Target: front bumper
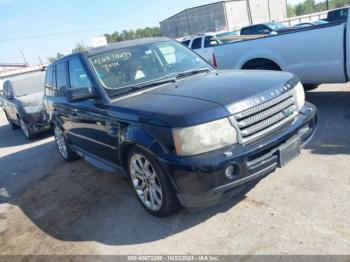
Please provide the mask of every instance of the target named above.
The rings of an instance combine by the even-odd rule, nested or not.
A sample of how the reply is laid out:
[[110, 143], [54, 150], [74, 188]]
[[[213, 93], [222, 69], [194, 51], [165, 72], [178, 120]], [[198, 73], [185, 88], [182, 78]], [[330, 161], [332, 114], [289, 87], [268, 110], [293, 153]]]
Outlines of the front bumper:
[[[235, 195], [256, 182], [263, 177], [271, 173], [278, 167], [282, 167], [299, 154], [302, 147], [311, 139], [315, 132], [317, 119], [316, 114], [316, 107], [307, 102], [300, 113], [292, 122], [270, 135], [251, 143], [244, 145], [236, 145], [230, 148], [192, 157], [181, 157], [171, 156], [161, 159], [161, 163], [164, 169], [169, 175], [178, 193], [177, 196], [182, 205], [191, 209], [195, 209], [207, 207], [215, 204], [226, 198], [231, 198]], [[230, 165], [234, 165], [238, 170], [232, 178], [230, 179], [225, 176], [225, 169]]]
[[39, 111], [41, 112], [30, 113], [30, 114], [23, 112], [21, 117], [23, 120], [28, 126], [28, 127], [32, 133], [38, 133], [46, 131], [50, 129], [50, 126], [48, 120], [44, 111]]

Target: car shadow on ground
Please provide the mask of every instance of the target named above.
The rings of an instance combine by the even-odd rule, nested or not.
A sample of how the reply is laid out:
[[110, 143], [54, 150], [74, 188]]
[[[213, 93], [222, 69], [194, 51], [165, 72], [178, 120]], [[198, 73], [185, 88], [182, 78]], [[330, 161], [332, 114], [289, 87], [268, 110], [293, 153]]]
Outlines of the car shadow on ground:
[[47, 131], [37, 134], [34, 139], [30, 140], [26, 139], [20, 129], [14, 130], [12, 130], [8, 124], [5, 124], [0, 126], [0, 148], [10, 147], [14, 146], [18, 146], [26, 144], [46, 138], [52, 135], [52, 131]]
[[[63, 241], [95, 241], [109, 245], [119, 245], [136, 244], [150, 242], [165, 238], [178, 233], [199, 224], [221, 212], [225, 212], [245, 198], [245, 194], [253, 188], [255, 184], [249, 185], [234, 198], [214, 207], [196, 212], [190, 212], [184, 209], [167, 218], [156, 218], [147, 213], [139, 203], [129, 181], [117, 175], [103, 172], [91, 166], [83, 160], [78, 160], [71, 163], [64, 162], [58, 155], [54, 142], [50, 142], [4, 157], [0, 159], [0, 166], [19, 161], [21, 165], [6, 170], [0, 177], [0, 187], [3, 191], [0, 195], [0, 203], [7, 203], [18, 206], [31, 221], [46, 234]], [[34, 163], [33, 158], [40, 162]]]
[[320, 91], [316, 90], [306, 93], [306, 100], [316, 105], [318, 112], [318, 125], [316, 135], [307, 146], [306, 148], [311, 150], [313, 154], [331, 155], [350, 154], [350, 88], [348, 92], [334, 92]]

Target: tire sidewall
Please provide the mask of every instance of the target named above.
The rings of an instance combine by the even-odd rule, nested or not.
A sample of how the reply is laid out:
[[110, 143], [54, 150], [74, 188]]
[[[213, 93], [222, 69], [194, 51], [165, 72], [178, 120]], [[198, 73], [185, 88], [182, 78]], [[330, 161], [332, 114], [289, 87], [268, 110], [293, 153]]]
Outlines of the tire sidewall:
[[[53, 131], [55, 140], [56, 147], [58, 151], [58, 152], [62, 159], [68, 162], [70, 162], [78, 158], [79, 158], [77, 154], [70, 148], [68, 142], [67, 144], [67, 139], [62, 130], [59, 126], [55, 124], [54, 127]], [[63, 156], [59, 148], [57, 142], [56, 133], [56, 129], [57, 127], [60, 131], [62, 136], [63, 137], [67, 152], [67, 157]]]
[[[32, 134], [30, 129], [26, 123], [20, 118], [19, 117], [20, 127], [22, 132], [26, 139], [30, 139], [28, 140], [32, 139]], [[25, 128], [26, 130], [26, 131], [24, 130]]]
[[[133, 147], [128, 153], [127, 164], [127, 168], [130, 182], [134, 192], [138, 200], [146, 210], [148, 212], [153, 216], [162, 217], [167, 216], [174, 211], [169, 212], [169, 199], [175, 196], [171, 196], [168, 194], [175, 194], [175, 191], [172, 185], [168, 176], [163, 170], [157, 160], [150, 154], [144, 150], [143, 150], [138, 147]], [[161, 188], [162, 192], [162, 204], [160, 209], [156, 211], [149, 209], [142, 201], [137, 193], [132, 180], [130, 169], [130, 161], [133, 155], [139, 154], [144, 156], [151, 164], [156, 171]], [[175, 212], [178, 208], [174, 208]]]

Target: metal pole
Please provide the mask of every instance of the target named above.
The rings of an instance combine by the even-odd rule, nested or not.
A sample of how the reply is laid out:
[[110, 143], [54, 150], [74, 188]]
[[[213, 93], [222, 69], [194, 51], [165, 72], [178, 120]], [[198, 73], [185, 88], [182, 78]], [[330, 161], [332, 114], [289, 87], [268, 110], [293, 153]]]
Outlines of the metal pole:
[[22, 49], [19, 49], [19, 50], [21, 53], [25, 64], [27, 65], [28, 64], [25, 57], [24, 53]]
[[251, 24], [253, 24], [253, 19], [252, 18], [250, 4], [249, 0], [246, 0], [247, 5], [247, 9], [249, 22]]

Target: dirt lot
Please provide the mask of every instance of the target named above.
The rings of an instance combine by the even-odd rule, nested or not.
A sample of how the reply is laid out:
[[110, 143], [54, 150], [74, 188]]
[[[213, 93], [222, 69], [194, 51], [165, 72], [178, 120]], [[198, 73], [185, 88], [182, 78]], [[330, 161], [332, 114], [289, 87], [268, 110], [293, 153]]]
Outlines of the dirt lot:
[[30, 143], [25, 140], [20, 131], [11, 131], [2, 113], [0, 117], [0, 254], [189, 254], [350, 254], [350, 85], [327, 85], [307, 94], [307, 99], [317, 105], [319, 110], [319, 126], [315, 137], [299, 158], [291, 162], [286, 168], [277, 171], [264, 179], [243, 197], [199, 213], [190, 213], [185, 210], [168, 218], [162, 219], [154, 218], [144, 211], [136, 199], [129, 183], [118, 176], [99, 171], [82, 160], [66, 164], [59, 156], [52, 138], [47, 135]]

